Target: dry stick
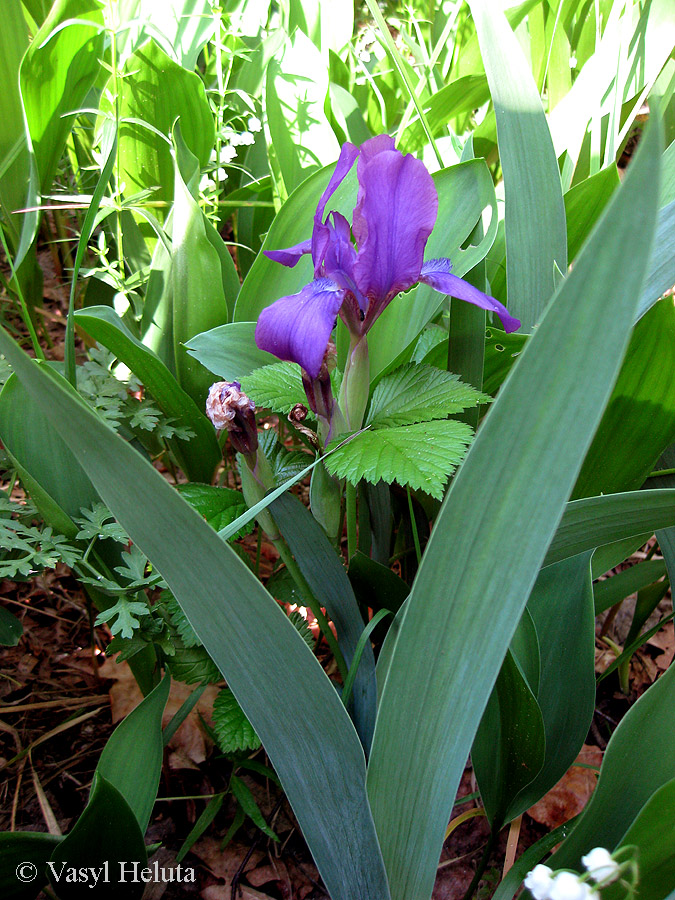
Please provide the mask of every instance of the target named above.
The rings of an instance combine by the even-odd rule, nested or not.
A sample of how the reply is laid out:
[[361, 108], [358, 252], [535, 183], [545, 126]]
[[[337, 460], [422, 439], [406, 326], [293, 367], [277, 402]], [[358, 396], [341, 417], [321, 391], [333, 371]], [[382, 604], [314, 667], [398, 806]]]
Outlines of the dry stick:
[[58, 706], [64, 708], [72, 707], [79, 708], [96, 704], [110, 699], [105, 695], [98, 695], [88, 698], [76, 698], [38, 702], [30, 704], [10, 705], [0, 704], [0, 714], [4, 714], [14, 712], [29, 712], [34, 710], [51, 708]]
[[[264, 833], [259, 830], [256, 836], [242, 862], [232, 878], [231, 885], [231, 900], [237, 900], [237, 895], [239, 883], [244, 872], [246, 866], [262, 839]], [[267, 824], [272, 821], [283, 801], [284, 797], [283, 794], [278, 800], [267, 821]]]
[[514, 864], [516, 855], [519, 838], [522, 822], [522, 813], [512, 821], [510, 826], [507, 843], [502, 877], [502, 881]]
[[62, 832], [59, 826], [55, 815], [47, 798], [32, 761], [32, 756], [29, 751], [28, 760], [30, 761], [33, 783], [39, 803], [49, 834], [62, 836]]

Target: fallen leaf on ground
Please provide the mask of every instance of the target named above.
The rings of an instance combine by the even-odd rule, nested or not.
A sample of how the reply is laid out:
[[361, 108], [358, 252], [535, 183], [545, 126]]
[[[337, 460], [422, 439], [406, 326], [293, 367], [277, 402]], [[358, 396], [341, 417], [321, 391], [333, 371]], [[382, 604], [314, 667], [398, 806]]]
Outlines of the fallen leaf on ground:
[[[597, 782], [597, 771], [585, 767], [589, 765], [599, 767], [602, 762], [602, 752], [597, 746], [584, 745], [575, 762], [560, 780], [544, 797], [528, 810], [528, 814], [537, 822], [553, 829], [564, 823], [582, 811], [591, 795]], [[584, 767], [577, 765], [583, 763]]]
[[[208, 685], [194, 708], [169, 742], [171, 753], [169, 757], [169, 765], [171, 769], [194, 768], [206, 759], [206, 739], [198, 717], [199, 712], [207, 721], [211, 720], [214, 701], [219, 689], [216, 685]], [[142, 700], [142, 695], [127, 662], [117, 664], [112, 658], [105, 661], [100, 670], [101, 677], [115, 680], [110, 690], [110, 694], [113, 722], [118, 722], [136, 707]], [[196, 686], [172, 681], [169, 696], [163, 716], [163, 726], [169, 722]]]

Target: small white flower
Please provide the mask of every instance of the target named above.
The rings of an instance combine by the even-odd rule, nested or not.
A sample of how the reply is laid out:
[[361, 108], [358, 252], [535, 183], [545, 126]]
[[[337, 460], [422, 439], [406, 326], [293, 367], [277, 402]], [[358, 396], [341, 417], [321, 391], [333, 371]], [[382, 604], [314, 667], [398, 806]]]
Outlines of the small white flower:
[[570, 872], [560, 872], [555, 877], [548, 894], [548, 900], [591, 900], [597, 896], [586, 883], [580, 881], [578, 875]]
[[547, 866], [539, 863], [532, 871], [528, 872], [523, 885], [530, 891], [535, 900], [547, 900], [549, 894], [549, 890], [553, 883], [552, 874], [552, 870]]
[[210, 178], [208, 173], [202, 175], [199, 184], [199, 191], [203, 192], [207, 191], [213, 183]]
[[619, 875], [619, 865], [612, 857], [607, 849], [600, 847], [596, 847], [590, 851], [587, 855], [582, 857], [582, 863], [592, 879], [596, 882], [610, 883], [610, 879], [613, 880]]
[[577, 60], [576, 56], [572, 55], [569, 59], [569, 64], [570, 68], [576, 68], [577, 64]]
[[254, 135], [248, 132], [242, 132], [238, 137], [238, 143], [241, 145], [253, 145], [255, 141]]
[[221, 147], [220, 154], [220, 164], [226, 164], [230, 163], [237, 157], [237, 152], [235, 148], [229, 145], [224, 145], [226, 146]]
[[247, 125], [249, 131], [255, 133], [260, 132], [262, 128], [262, 124], [259, 118], [253, 116], [249, 118]]

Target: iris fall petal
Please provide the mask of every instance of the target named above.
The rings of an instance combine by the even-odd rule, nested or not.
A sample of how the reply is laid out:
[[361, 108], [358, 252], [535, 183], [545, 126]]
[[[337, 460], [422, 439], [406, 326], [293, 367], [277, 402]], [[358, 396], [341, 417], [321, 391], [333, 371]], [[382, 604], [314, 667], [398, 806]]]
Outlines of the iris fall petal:
[[255, 340], [258, 347], [271, 353], [283, 360], [296, 362], [313, 378], [317, 378], [332, 330], [346, 292], [328, 278], [320, 278], [305, 286], [300, 293], [281, 298], [260, 313], [255, 333]]
[[507, 333], [516, 331], [520, 326], [520, 321], [509, 314], [505, 306], [495, 299], [485, 294], [469, 283], [450, 272], [451, 264], [449, 258], [430, 260], [424, 263], [418, 280], [427, 284], [442, 294], [446, 294], [473, 304], [483, 309], [496, 313], [500, 319]]

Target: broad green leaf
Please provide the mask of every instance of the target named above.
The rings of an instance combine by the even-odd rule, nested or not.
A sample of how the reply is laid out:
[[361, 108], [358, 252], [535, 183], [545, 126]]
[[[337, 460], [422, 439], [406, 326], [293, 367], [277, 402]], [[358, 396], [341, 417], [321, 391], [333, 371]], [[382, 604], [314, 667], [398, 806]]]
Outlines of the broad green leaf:
[[324, 108], [328, 91], [328, 76], [320, 53], [305, 34], [298, 30], [285, 43], [267, 68], [264, 103], [270, 135], [269, 150], [274, 168], [280, 173], [283, 186], [281, 196], [286, 198], [311, 174], [338, 157], [339, 153], [338, 143], [325, 115]]
[[395, 483], [424, 491], [437, 499], [441, 499], [446, 480], [462, 459], [472, 436], [472, 431], [466, 423], [451, 420], [430, 422], [365, 431], [352, 441], [336, 451], [326, 461], [326, 469], [337, 478], [345, 478], [355, 485], [362, 479], [374, 484], [381, 480], [387, 483]]
[[[675, 777], [654, 792], [640, 811], [615, 849], [622, 847], [637, 848], [637, 858], [639, 866], [639, 885], [637, 896], [640, 900], [662, 900], [675, 884]], [[603, 890], [603, 900], [618, 900], [621, 895], [617, 886]]]
[[488, 820], [493, 828], [498, 829], [521, 811], [519, 804], [515, 813], [512, 808], [520, 792], [526, 789], [542, 768], [545, 758], [546, 744], [543, 717], [537, 701], [512, 653], [508, 651], [474, 739], [471, 758]]
[[650, 537], [650, 532], [645, 534], [635, 535], [596, 548], [592, 558], [591, 571], [593, 581], [613, 569], [620, 563], [632, 556], [635, 551], [646, 544]]
[[630, 595], [652, 584], [667, 573], [665, 561], [661, 560], [648, 560], [635, 565], [599, 582], [594, 585], [594, 603], [596, 616], [608, 609]]
[[21, 92], [42, 194], [49, 191], [59, 162], [75, 120], [73, 113], [80, 107], [99, 72], [104, 43], [102, 5], [96, 0], [57, 0], [35, 36], [22, 62], [20, 76]]
[[362, 553], [358, 550], [351, 559], [348, 574], [356, 595], [364, 606], [369, 606], [375, 610], [386, 609], [396, 613], [407, 597], [410, 589], [408, 585], [389, 568]]
[[[90, 508], [101, 499], [91, 482], [69, 448], [57, 432], [41, 408], [17, 377], [11, 376], [0, 394], [0, 439], [20, 465], [60, 511], [56, 521], [47, 520], [55, 527], [65, 524], [60, 516], [64, 513], [71, 519], [79, 515], [82, 508]], [[45, 515], [49, 516], [50, 509], [48, 505], [40, 504]], [[74, 526], [70, 527], [66, 535], [73, 536]], [[34, 498], [37, 504], [41, 499], [39, 495]]]
[[585, 460], [572, 496], [576, 498], [638, 489], [652, 470], [656, 461], [675, 438], [675, 397], [671, 388], [675, 377], [675, 310], [672, 299], [666, 298], [651, 309], [636, 326], [612, 396]]
[[596, 174], [574, 186], [564, 194], [564, 200], [567, 226], [567, 246], [569, 259], [574, 260], [584, 241], [601, 214], [610, 198], [620, 182], [616, 166], [612, 164]]
[[659, 211], [656, 234], [646, 282], [643, 290], [640, 304], [636, 318], [642, 315], [672, 286], [675, 275], [675, 199]]
[[170, 677], [165, 675], [161, 683], [134, 708], [116, 728], [106, 744], [97, 765], [96, 773], [101, 776], [123, 796], [136, 817], [141, 833], [145, 833], [156, 798], [160, 778], [163, 752], [162, 729], [162, 717], [170, 689]]
[[[212, 379], [210, 374], [192, 354], [188, 354], [183, 345], [197, 334], [227, 323], [228, 306], [222, 286], [220, 258], [212, 242], [207, 236], [203, 213], [187, 187], [176, 160], [175, 171], [174, 204], [172, 215], [172, 256], [173, 336], [176, 372], [179, 384], [197, 401], [205, 402]], [[178, 141], [178, 152], [183, 141]]]
[[568, 503], [543, 564], [548, 565], [590, 549], [648, 533], [675, 525], [675, 489], [658, 489], [623, 493], [588, 498]]
[[524, 348], [527, 340], [527, 336], [516, 333], [508, 334], [491, 326], [486, 331], [483, 390], [490, 394], [495, 394], [501, 386], [514, 363]]
[[[455, 80], [430, 96], [422, 105], [432, 135], [437, 136], [441, 129], [454, 117], [471, 112], [486, 103], [489, 98], [489, 89], [485, 75], [466, 75]], [[414, 117], [401, 136], [398, 145], [402, 152], [414, 152], [427, 141], [420, 119]]]
[[656, 791], [675, 777], [675, 721], [672, 716], [663, 714], [675, 703], [675, 667], [671, 666], [640, 698], [629, 710], [614, 732], [605, 752], [597, 786], [575, 828], [552, 858], [551, 868], [578, 867], [580, 856], [596, 846], [615, 848], [639, 812]]
[[213, 706], [213, 728], [219, 748], [224, 754], [230, 754], [256, 750], [261, 746], [261, 742], [230, 689], [225, 687], [219, 691]]
[[84, 331], [106, 347], [133, 372], [154, 398], [162, 411], [177, 424], [183, 425], [195, 434], [194, 438], [187, 441], [174, 437], [169, 442], [180, 464], [190, 479], [197, 481], [210, 481], [214, 470], [221, 458], [213, 427], [192, 399], [180, 386], [174, 377], [156, 354], [137, 339], [110, 307], [86, 307], [75, 312], [75, 321]]
[[259, 368], [277, 363], [278, 359], [271, 354], [257, 348], [254, 338], [255, 322], [233, 322], [200, 334], [190, 339], [185, 345], [188, 352], [213, 374], [222, 379], [229, 381], [238, 380]]
[[[14, 831], [0, 833], [0, 891], [5, 900], [34, 900], [38, 892], [47, 884], [46, 863], [56, 847], [63, 839], [62, 837], [41, 832]], [[27, 877], [37, 870], [37, 877], [21, 881], [17, 874], [22, 864], [29, 864], [23, 871]], [[34, 865], [35, 869], [29, 867]]]
[[[150, 40], [127, 59], [118, 82], [119, 95], [118, 104], [121, 121], [118, 135], [120, 168], [117, 176], [125, 186], [125, 197], [131, 196], [145, 190], [153, 189], [152, 200], [165, 202], [168, 206], [153, 211], [161, 223], [165, 220], [174, 194], [174, 166], [169, 138], [175, 122], [179, 117], [182, 137], [190, 151], [196, 156], [201, 167], [206, 165], [215, 139], [214, 121], [205, 93], [203, 82], [197, 74], [186, 70], [169, 58], [154, 40]], [[101, 105], [102, 113], [111, 113], [114, 109], [108, 101]]]
[[[381, 856], [365, 791], [365, 764], [360, 742], [333, 686], [296, 629], [242, 561], [147, 461], [24, 355], [4, 332], [0, 332], [0, 348], [64, 439], [80, 458], [116, 518], [163, 576], [258, 733], [287, 794], [333, 900], [346, 900], [369, 895], [387, 900], [389, 894]], [[294, 691], [278, 673], [293, 671]], [[312, 759], [313, 779], [307, 781], [305, 760]], [[316, 803], [315, 783], [323, 784], [321, 804]]]
[[[311, 514], [299, 501], [288, 494], [284, 494], [273, 503], [270, 510], [302, 573], [319, 604], [326, 609], [327, 616], [335, 625], [339, 645], [348, 667], [352, 665], [364, 624], [352, 587], [341, 560], [321, 527]], [[368, 642], [364, 650], [354, 684], [353, 701], [355, 726], [365, 748], [369, 751], [375, 722], [376, 700], [375, 662], [371, 644]]]
[[497, 118], [500, 159], [504, 176], [505, 196], [505, 223], [508, 299], [509, 312], [520, 319], [524, 332], [530, 332], [539, 321], [554, 287], [554, 266], [564, 273], [567, 269], [567, 251], [565, 213], [557, 159], [538, 91], [517, 39], [503, 14], [490, 8], [484, 0], [472, 0], [470, 5], [480, 44]]
[[[566, 280], [560, 285], [549, 308], [486, 417], [437, 517], [396, 639], [379, 709], [368, 774], [368, 791], [394, 900], [430, 898], [436, 869], [455, 794], [478, 723], [596, 427], [611, 392], [628, 339], [654, 230], [660, 153], [658, 128], [646, 134], [630, 171]], [[606, 304], [606, 284], [616, 284], [611, 307]], [[415, 710], [419, 727], [409, 728]], [[427, 659], [437, 660], [431, 670]]]
[[19, 619], [7, 611], [4, 607], [0, 607], [0, 645], [7, 646], [16, 646], [23, 634], [23, 627]]
[[587, 736], [595, 705], [594, 643], [594, 620], [593, 597], [590, 575], [590, 554], [586, 553], [541, 570], [529, 598], [527, 608], [533, 619], [538, 633], [541, 658], [541, 677], [536, 697], [542, 714], [546, 743], [546, 753], [542, 769], [519, 797], [519, 812], [532, 805], [558, 782], [575, 760]]
[[0, 30], [0, 82], [4, 86], [0, 98], [0, 121], [4, 122], [0, 134], [0, 202], [6, 234], [14, 248], [18, 247], [21, 221], [13, 216], [11, 212], [25, 206], [30, 163], [18, 77], [21, 60], [28, 46], [29, 34], [20, 0], [9, 0], [3, 6], [3, 26]]
[[[287, 415], [298, 404], [307, 405], [307, 398], [302, 384], [301, 371], [298, 365], [290, 362], [279, 362], [258, 369], [249, 375], [241, 377], [242, 390], [255, 402], [257, 408], [263, 408]], [[311, 416], [311, 411], [307, 412]]]
[[376, 387], [372, 397], [366, 424], [378, 428], [411, 424], [445, 418], [449, 415], [485, 402], [489, 402], [490, 398], [470, 386], [459, 381], [458, 376], [431, 366], [408, 364], [383, 377]]
[[68, 868], [100, 868], [108, 862], [109, 881], [100, 880], [95, 889], [96, 896], [108, 900], [113, 900], [120, 895], [120, 865], [126, 864], [123, 893], [131, 900], [140, 898], [144, 889], [143, 881], [131, 881], [135, 863], [139, 869], [146, 865], [147, 857], [143, 834], [132, 810], [120, 791], [97, 772], [94, 777], [87, 806], [72, 829], [54, 851], [48, 864], [49, 882], [59, 900], [82, 900], [92, 896], [91, 883], [66, 881]]
[[[177, 486], [178, 491], [184, 499], [204, 517], [211, 527], [218, 531], [230, 525], [235, 519], [246, 511], [247, 507], [243, 495], [238, 491], [195, 482]], [[241, 531], [236, 537], [241, 537], [252, 530], [252, 525]]]

